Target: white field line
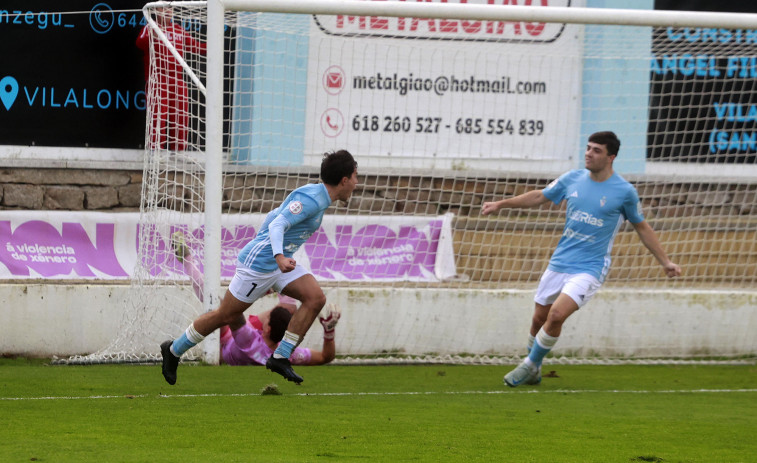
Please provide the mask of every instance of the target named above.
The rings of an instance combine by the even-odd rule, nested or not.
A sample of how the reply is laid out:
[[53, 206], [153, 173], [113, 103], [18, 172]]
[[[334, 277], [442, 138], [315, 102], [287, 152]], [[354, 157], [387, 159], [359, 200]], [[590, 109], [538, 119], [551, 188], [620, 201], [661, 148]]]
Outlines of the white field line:
[[[692, 394], [714, 393], [719, 394], [744, 393], [757, 393], [757, 389], [687, 389], [665, 390], [567, 390], [563, 389], [553, 390], [524, 389], [518, 390], [476, 391], [466, 391], [384, 392], [302, 393], [289, 394], [285, 393], [281, 395], [299, 397], [328, 397], [397, 396], [450, 395], [503, 395], [526, 394], [598, 394], [602, 393], [611, 394]], [[0, 401], [64, 400], [76, 400], [127, 399], [156, 397], [165, 398], [195, 398], [218, 397], [248, 397], [261, 396], [261, 392], [253, 393], [201, 394], [163, 394], [153, 395], [149, 394], [129, 395], [59, 396], [33, 397], [0, 397]]]

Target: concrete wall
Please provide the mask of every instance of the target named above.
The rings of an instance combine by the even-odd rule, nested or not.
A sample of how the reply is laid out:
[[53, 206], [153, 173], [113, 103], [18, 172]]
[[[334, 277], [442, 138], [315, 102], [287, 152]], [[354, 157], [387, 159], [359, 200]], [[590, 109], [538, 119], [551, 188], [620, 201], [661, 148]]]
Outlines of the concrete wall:
[[[517, 355], [523, 355], [532, 308], [532, 290], [473, 290], [443, 289], [435, 291], [412, 289], [331, 289], [326, 294], [342, 307], [343, 317], [337, 329], [337, 345], [339, 354], [365, 354], [378, 352]], [[649, 292], [605, 289], [570, 319], [555, 350], [555, 354], [646, 357], [674, 357], [728, 355], [755, 355], [757, 348], [757, 293], [747, 292], [661, 290]], [[47, 357], [89, 353], [105, 348], [121, 328], [121, 313], [131, 310], [132, 290], [128, 285], [82, 285], [0, 284], [0, 302], [3, 306], [0, 328], [0, 353]], [[305, 345], [317, 349], [321, 342], [320, 326], [316, 324], [306, 338]], [[153, 327], [148, 322], [134, 334], [135, 340], [150, 336]], [[273, 306], [273, 298], [254, 304], [251, 312], [262, 311]], [[186, 288], [164, 287], [166, 292], [186, 292]], [[175, 326], [175, 335], [180, 334], [186, 326]], [[157, 352], [157, 344], [153, 345], [146, 347]]]

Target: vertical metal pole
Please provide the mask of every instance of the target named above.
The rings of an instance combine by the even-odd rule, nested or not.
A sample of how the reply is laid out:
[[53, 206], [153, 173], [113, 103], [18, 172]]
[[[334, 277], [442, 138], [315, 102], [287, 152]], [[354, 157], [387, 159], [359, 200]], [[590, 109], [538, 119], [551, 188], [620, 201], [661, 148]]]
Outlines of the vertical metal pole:
[[[209, 311], [215, 309], [220, 302], [221, 256], [222, 176], [223, 148], [223, 122], [224, 8], [222, 0], [207, 0], [207, 34], [206, 123], [205, 172], [204, 276], [204, 310]], [[206, 337], [203, 345], [205, 361], [211, 364], [218, 364], [220, 359], [219, 330]]]

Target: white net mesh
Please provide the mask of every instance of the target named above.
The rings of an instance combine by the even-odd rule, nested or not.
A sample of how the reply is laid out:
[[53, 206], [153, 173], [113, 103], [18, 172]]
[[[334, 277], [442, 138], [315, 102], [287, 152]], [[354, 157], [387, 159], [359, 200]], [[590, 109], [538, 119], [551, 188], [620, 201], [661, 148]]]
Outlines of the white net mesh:
[[[757, 213], [755, 65], [753, 31], [715, 30], [713, 37], [692, 39], [695, 29], [514, 22], [227, 12], [225, 29], [222, 277], [228, 282], [235, 265], [236, 252], [252, 237], [264, 216], [294, 188], [317, 180], [321, 154], [329, 149], [349, 149], [358, 160], [361, 184], [348, 204], [334, 205], [300, 257], [328, 290], [433, 291], [446, 290], [534, 289], [562, 232], [564, 209], [553, 205], [527, 210], [508, 210], [487, 218], [480, 214], [481, 203], [543, 187], [566, 170], [581, 167], [586, 137], [596, 130], [614, 130], [623, 142], [614, 168], [637, 187], [646, 216], [669, 255], [685, 269], [683, 277], [669, 281], [628, 224], [618, 235], [613, 250], [613, 267], [604, 288], [632, 288], [641, 292], [667, 288], [752, 290], [757, 282]], [[198, 264], [203, 258], [204, 165], [205, 3], [145, 7], [186, 64], [186, 69], [153, 30], [140, 254], [143, 264], [135, 283], [140, 295], [119, 340], [95, 358], [144, 359], [156, 354], [158, 342], [179, 334], [201, 310], [183, 266], [174, 256], [170, 237], [179, 229]], [[339, 342], [339, 354], [424, 354], [435, 349], [433, 342], [409, 350], [410, 338], [455, 336], [418, 315], [402, 314], [396, 334], [366, 327], [347, 330]], [[407, 337], [405, 346], [389, 348], [377, 336]], [[473, 355], [503, 354], [489, 345], [464, 351]], [[480, 330], [498, 330], [479, 319]]]

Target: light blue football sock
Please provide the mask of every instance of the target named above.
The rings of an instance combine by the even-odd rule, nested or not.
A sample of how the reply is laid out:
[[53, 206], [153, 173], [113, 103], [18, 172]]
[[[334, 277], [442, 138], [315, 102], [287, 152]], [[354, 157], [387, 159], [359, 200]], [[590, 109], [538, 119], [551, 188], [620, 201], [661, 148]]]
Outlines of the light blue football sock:
[[546, 334], [542, 328], [537, 334], [535, 341], [529, 354], [528, 358], [533, 365], [537, 367], [541, 365], [544, 358], [551, 350], [557, 342], [558, 338]]
[[293, 333], [286, 331], [282, 340], [275, 351], [273, 355], [274, 358], [284, 358], [288, 359], [291, 355], [293, 351], [299, 343], [299, 336]]
[[199, 334], [195, 329], [192, 323], [180, 337], [174, 340], [170, 349], [173, 354], [178, 357], [182, 355], [188, 350], [196, 345], [204, 339], [205, 337]]
[[549, 348], [545, 348], [540, 345], [538, 341], [536, 341], [533, 346], [530, 353], [529, 352], [528, 358], [531, 362], [535, 366], [541, 365], [544, 357], [548, 354], [551, 349]]

